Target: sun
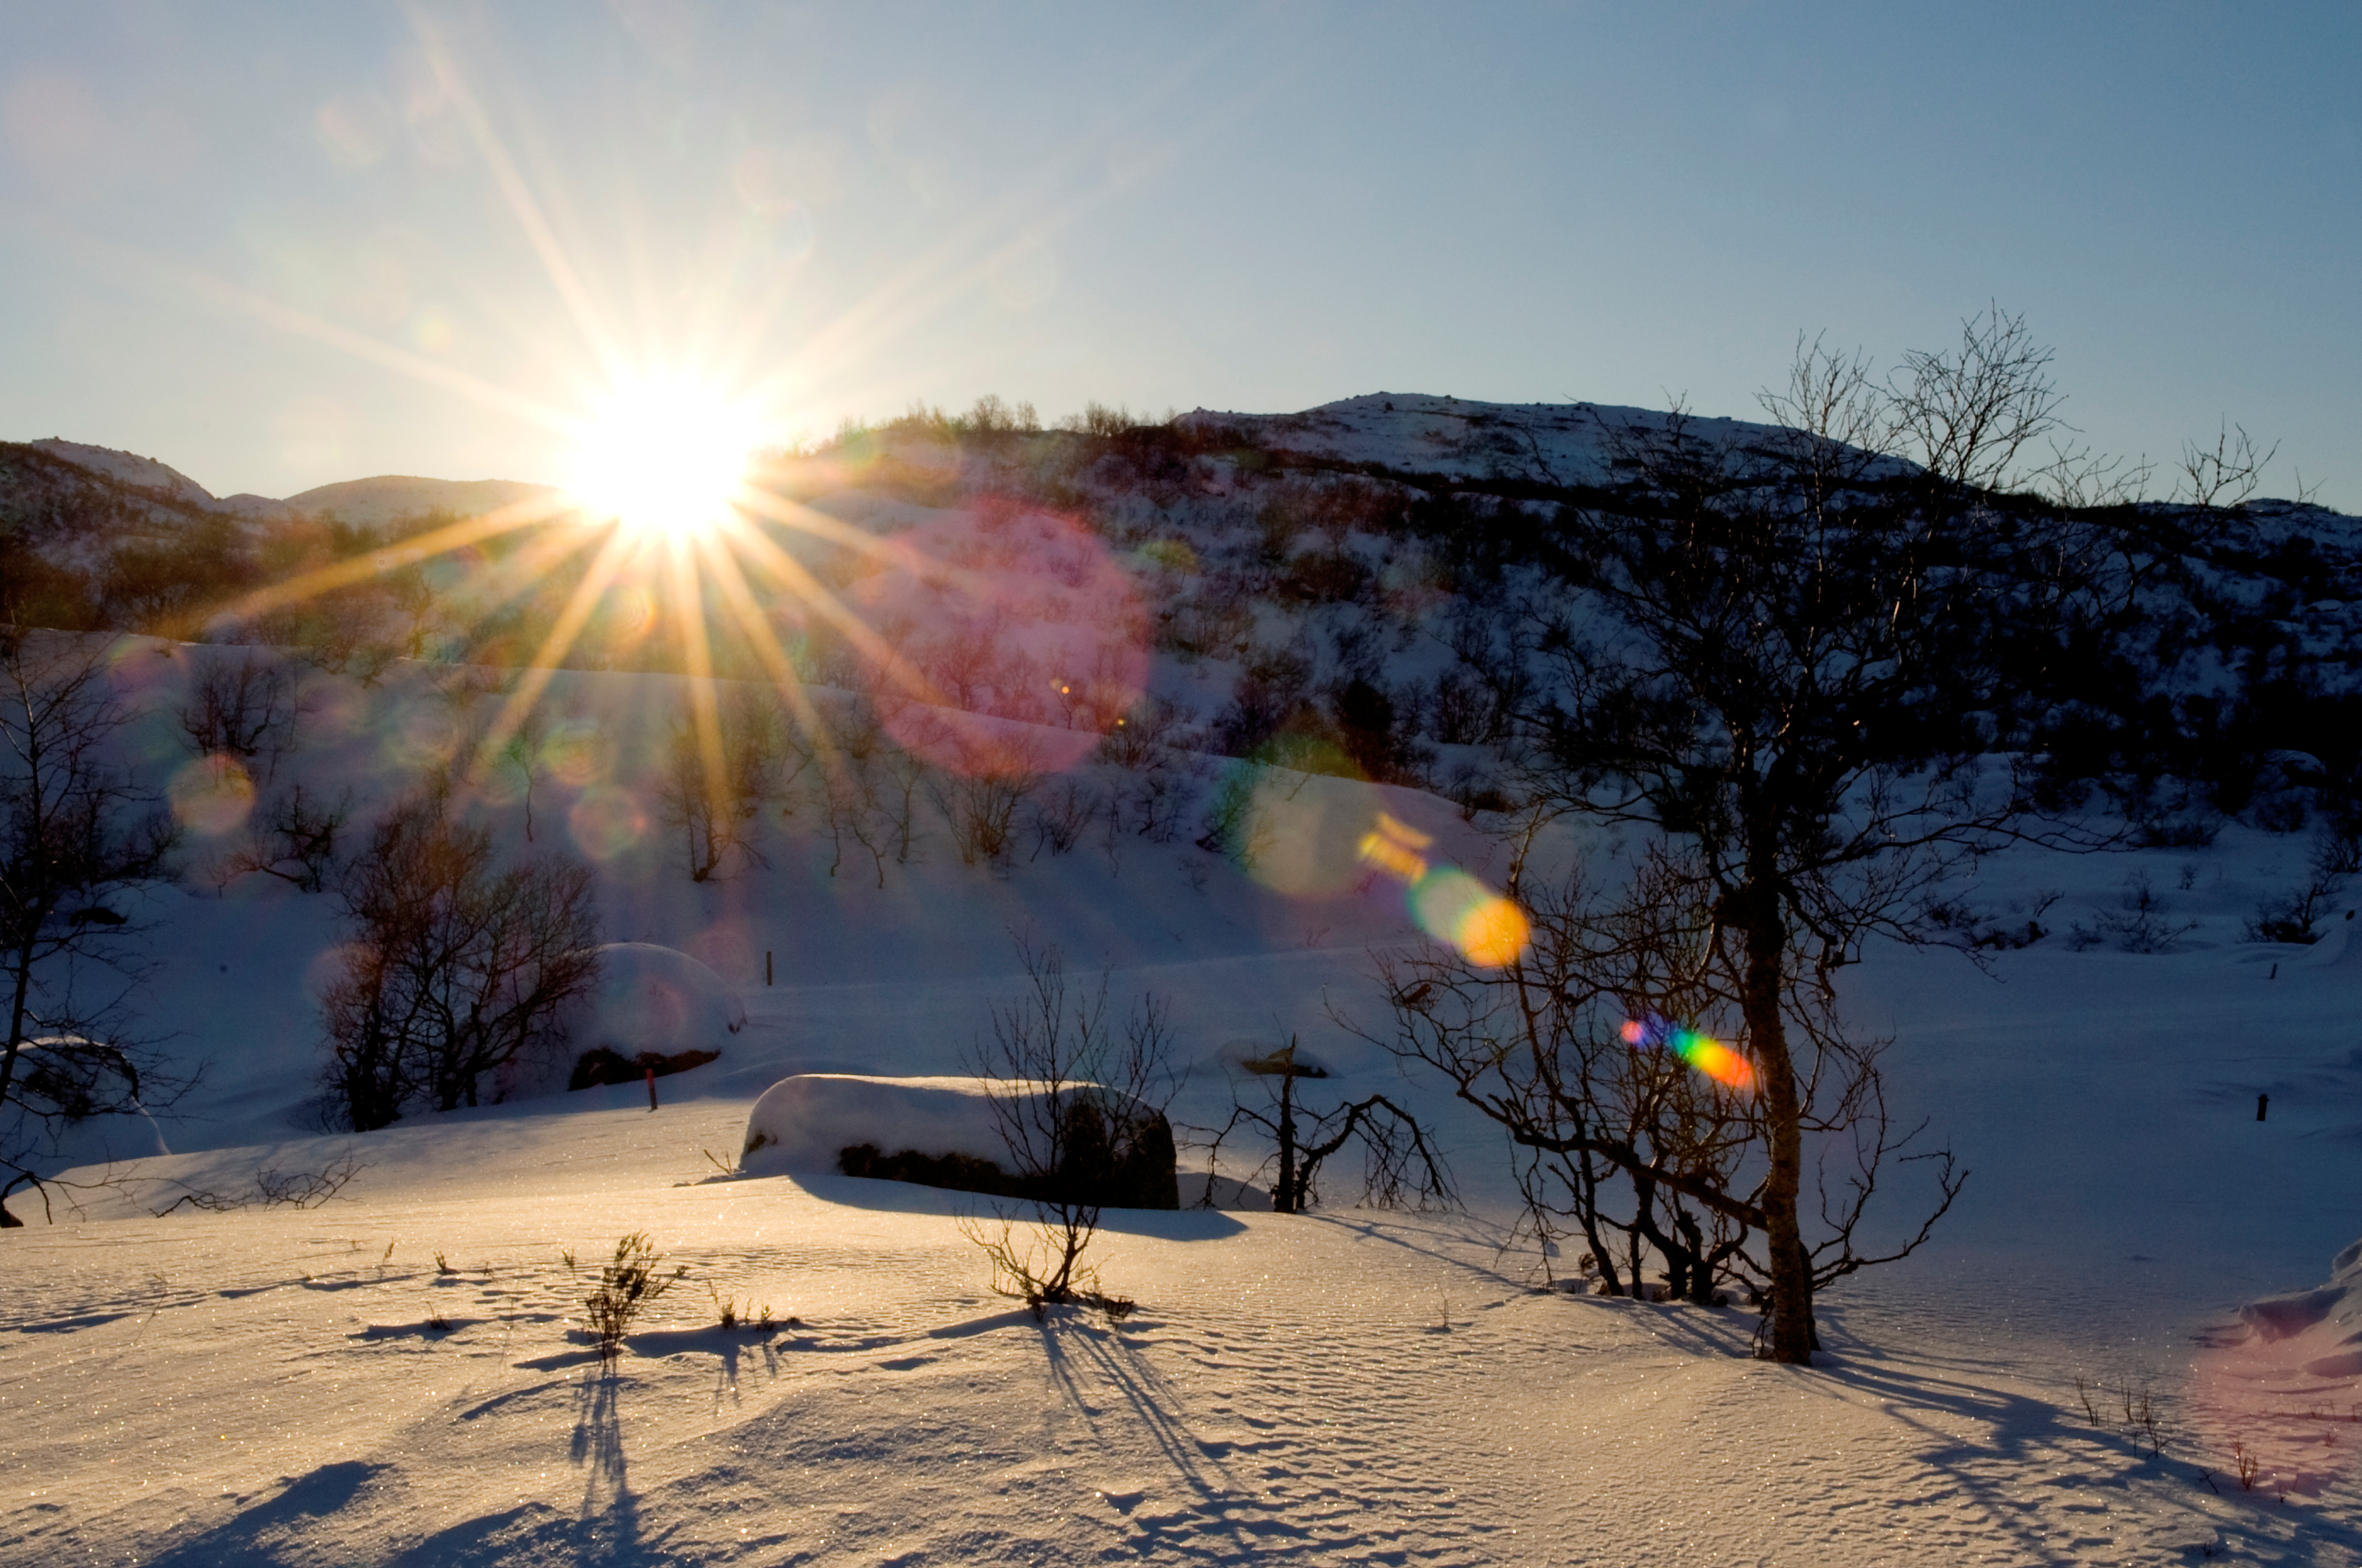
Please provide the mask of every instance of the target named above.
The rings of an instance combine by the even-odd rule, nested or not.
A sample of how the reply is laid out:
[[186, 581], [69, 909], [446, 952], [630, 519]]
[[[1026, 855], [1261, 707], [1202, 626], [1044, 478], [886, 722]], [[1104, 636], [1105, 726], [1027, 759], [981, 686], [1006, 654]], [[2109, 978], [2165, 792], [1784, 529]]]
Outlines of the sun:
[[565, 488], [594, 521], [613, 520], [627, 531], [656, 537], [691, 537], [729, 521], [744, 487], [752, 455], [761, 442], [760, 423], [751, 409], [710, 385], [687, 378], [646, 378], [618, 386], [600, 397], [580, 426]]

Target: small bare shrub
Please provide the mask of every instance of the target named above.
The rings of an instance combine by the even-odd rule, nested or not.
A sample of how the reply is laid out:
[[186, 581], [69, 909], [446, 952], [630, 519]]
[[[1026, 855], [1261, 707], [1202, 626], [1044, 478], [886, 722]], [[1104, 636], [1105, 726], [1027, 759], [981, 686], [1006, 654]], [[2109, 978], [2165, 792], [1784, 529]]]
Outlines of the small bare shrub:
[[2109, 943], [2126, 953], [2157, 954], [2169, 951], [2178, 939], [2197, 928], [2197, 921], [2173, 922], [2167, 917], [2165, 900], [2157, 893], [2147, 876], [2136, 872], [2127, 877], [2119, 901], [2119, 911], [2103, 912], [2089, 928], [2078, 922], [2073, 928], [2069, 944], [2080, 951]]
[[929, 786], [938, 808], [944, 816], [964, 865], [998, 864], [1007, 861], [1016, 838], [1019, 810], [1039, 782], [1039, 775], [1029, 774], [953, 775]]
[[330, 807], [308, 799], [301, 783], [275, 798], [249, 822], [248, 845], [226, 856], [215, 874], [221, 887], [244, 876], [258, 873], [279, 878], [306, 892], [321, 892], [337, 867], [337, 839], [352, 811], [349, 791]]
[[2257, 1454], [2246, 1446], [2243, 1440], [2234, 1440], [2233, 1452], [2235, 1476], [2243, 1492], [2254, 1490], [2261, 1474], [2260, 1463]]
[[1029, 802], [1028, 817], [1033, 838], [1032, 858], [1037, 858], [1045, 847], [1054, 856], [1070, 853], [1100, 810], [1101, 801], [1098, 791], [1088, 783], [1069, 778], [1041, 793]]
[[[664, 1294], [688, 1272], [685, 1265], [678, 1265], [669, 1275], [659, 1272], [664, 1255], [656, 1252], [645, 1231], [632, 1233], [619, 1240], [613, 1259], [602, 1267], [598, 1286], [584, 1299], [602, 1359], [611, 1362], [617, 1358], [629, 1327], [642, 1309]], [[571, 1253], [565, 1254], [571, 1269]]]
[[978, 1043], [970, 1066], [984, 1081], [1008, 1156], [1008, 1168], [1029, 1197], [1013, 1209], [1004, 1207], [993, 1227], [971, 1217], [961, 1229], [993, 1264], [995, 1290], [1024, 1300], [1039, 1317], [1049, 1305], [1082, 1303], [1120, 1319], [1133, 1304], [1101, 1291], [1096, 1272], [1085, 1263], [1108, 1193], [1149, 1166], [1162, 1164], [1170, 1188], [1173, 1134], [1162, 1109], [1175, 1087], [1169, 1065], [1171, 1035], [1164, 1003], [1151, 992], [1134, 1005], [1119, 1035], [1106, 1016], [1108, 979], [1070, 998], [1058, 952], [1021, 943], [1020, 955], [1029, 985], [1022, 998], [993, 1008], [991, 1042]]
[[767, 1333], [775, 1325], [774, 1309], [767, 1304], [757, 1307], [751, 1298], [742, 1307], [735, 1297], [723, 1297], [709, 1285], [709, 1293], [713, 1298], [719, 1327], [727, 1331], [743, 1328], [760, 1333]]

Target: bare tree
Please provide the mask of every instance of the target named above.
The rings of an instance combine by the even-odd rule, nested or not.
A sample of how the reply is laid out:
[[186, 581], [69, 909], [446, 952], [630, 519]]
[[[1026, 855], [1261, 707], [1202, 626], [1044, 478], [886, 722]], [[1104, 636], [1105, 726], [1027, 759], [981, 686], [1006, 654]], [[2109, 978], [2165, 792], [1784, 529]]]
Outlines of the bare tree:
[[[112, 760], [113, 743], [127, 718], [112, 693], [101, 656], [72, 639], [30, 633], [0, 624], [0, 984], [7, 988], [7, 1032], [0, 1058], [0, 1200], [24, 1186], [43, 1187], [57, 1166], [61, 1133], [94, 1116], [140, 1109], [143, 1079], [151, 1100], [166, 1084], [154, 1054], [121, 1037], [121, 1001], [131, 979], [136, 924], [110, 902], [116, 894], [166, 876], [177, 836], [171, 824]], [[0, 1205], [0, 1225], [18, 1223]]]
[[219, 659], [209, 660], [194, 679], [179, 715], [182, 730], [200, 755], [228, 755], [249, 760], [268, 755], [268, 772], [274, 772], [278, 758], [292, 747], [300, 704], [295, 680], [275, 662], [249, 653], [233, 668]]
[[1246, 1075], [1273, 1086], [1267, 1105], [1257, 1105], [1234, 1096], [1231, 1115], [1208, 1143], [1208, 1205], [1212, 1204], [1214, 1175], [1224, 1143], [1243, 1126], [1259, 1130], [1272, 1143], [1273, 1151], [1248, 1178], [1252, 1182], [1275, 1167], [1271, 1203], [1278, 1213], [1300, 1213], [1318, 1201], [1318, 1176], [1325, 1163], [1358, 1141], [1364, 1154], [1360, 1199], [1378, 1208], [1402, 1208], [1407, 1198], [1418, 1206], [1451, 1201], [1451, 1187], [1440, 1158], [1418, 1120], [1382, 1093], [1315, 1111], [1300, 1100], [1299, 1082], [1328, 1077], [1326, 1069], [1299, 1059], [1297, 1041], [1292, 1036], [1285, 1048], [1242, 1064]]
[[2218, 510], [2236, 511], [2251, 499], [2259, 484], [2262, 471], [2277, 453], [2277, 444], [2259, 454], [2249, 433], [2226, 422], [2218, 428], [2218, 436], [2211, 450], [2194, 442], [2185, 442], [2180, 467], [2182, 478], [2176, 493], [2177, 501], [2186, 498], [2189, 505], [2201, 512]]
[[1174, 1143], [1164, 1110], [1176, 1086], [1169, 1062], [1171, 1036], [1165, 1004], [1153, 992], [1140, 998], [1118, 1029], [1108, 1016], [1109, 978], [1070, 992], [1058, 950], [1020, 943], [1020, 955], [1027, 980], [1021, 996], [993, 1007], [990, 1043], [979, 1042], [971, 1055], [971, 1070], [985, 1083], [1022, 1204], [1021, 1212], [1000, 1211], [996, 1227], [973, 1219], [963, 1227], [993, 1262], [998, 1287], [1034, 1307], [1079, 1301], [1127, 1311], [1130, 1304], [1104, 1295], [1086, 1258], [1110, 1196], [1139, 1198], [1146, 1186], [1157, 1185], [1162, 1207], [1174, 1207]]
[[[1698, 896], [1697, 872], [1658, 851], [1645, 856], [1631, 882], [1601, 897], [1573, 879], [1563, 890], [1526, 892], [1533, 940], [1515, 964], [1491, 968], [1437, 952], [1385, 966], [1398, 1053], [1440, 1070], [1459, 1096], [1508, 1130], [1528, 1216], [1546, 1259], [1559, 1238], [1580, 1232], [1610, 1295], [1643, 1295], [1650, 1263], [1661, 1264], [1666, 1296], [1706, 1304], [1722, 1283], [1741, 1286], [1760, 1299], [1772, 1284], [1767, 1253], [1771, 1120], [1754, 1064], [1732, 1046], [1746, 1040], [1746, 1021], [1725, 936]], [[1842, 1028], [1822, 987], [1797, 984], [1783, 995], [1800, 1074], [1800, 1136], [1816, 1151], [1818, 1229], [1807, 1249], [1815, 1288], [1921, 1245], [1964, 1181], [1946, 1151], [1930, 1150], [1934, 1192], [1915, 1231], [1883, 1254], [1856, 1244], [1882, 1171], [1921, 1132], [1888, 1124], [1874, 1043], [1859, 1042]]]
[[753, 829], [764, 806], [781, 791], [780, 767], [789, 749], [780, 714], [756, 694], [739, 692], [717, 707], [711, 731], [692, 718], [675, 723], [668, 732], [657, 791], [660, 812], [667, 823], [682, 831], [687, 868], [692, 880], [702, 883], [725, 873], [734, 859], [768, 865], [755, 842]]
[[262, 874], [288, 883], [304, 892], [322, 892], [339, 862], [339, 838], [352, 812], [349, 791], [331, 805], [321, 805], [299, 783], [275, 797], [249, 819], [247, 844], [226, 856], [215, 876], [222, 887], [245, 875]]
[[1045, 847], [1054, 856], [1069, 853], [1100, 812], [1103, 803], [1099, 791], [1087, 781], [1066, 778], [1030, 801], [1027, 815], [1033, 840], [1032, 858], [1037, 858]]
[[404, 653], [413, 660], [424, 658], [432, 632], [445, 617], [441, 595], [423, 565], [413, 561], [385, 572], [382, 580], [384, 594], [402, 622]]
[[1552, 580], [1528, 629], [1534, 685], [1517, 711], [1527, 755], [1521, 791], [1546, 810], [1580, 814], [1662, 841], [1685, 883], [1683, 903], [1708, 911], [1716, 990], [1736, 1010], [1732, 1046], [1750, 1066], [1765, 1165], [1759, 1200], [1774, 1358], [1810, 1361], [1816, 1283], [1824, 1281], [1800, 1209], [1820, 1042], [1808, 1002], [1875, 933], [1917, 940], [1929, 889], [1979, 854], [2016, 838], [2091, 845], [2099, 837], [2040, 816], [2024, 768], [2004, 759], [2040, 752], [2043, 726], [2079, 637], [2098, 624], [2092, 563], [2105, 553], [2092, 528], [2020, 491], [2019, 453], [2057, 426], [2058, 398], [2021, 320], [1994, 312], [1967, 323], [1955, 350], [1907, 356], [1894, 379], [1876, 382], [1864, 364], [1803, 345], [1786, 391], [1764, 400], [1783, 428], [1746, 446], [1705, 440], [1682, 413], [1623, 442], [1608, 493], [1570, 497], [1552, 520], [1543, 565]]
[[512, 770], [517, 776], [524, 812], [524, 823], [527, 843], [535, 842], [534, 790], [539, 777], [547, 765], [548, 725], [545, 712], [537, 706], [528, 710], [515, 721], [513, 729], [501, 748], [496, 763]]
[[430, 792], [393, 807], [339, 878], [338, 895], [352, 940], [323, 1000], [329, 1088], [339, 1110], [356, 1132], [389, 1125], [414, 1104], [446, 1110], [480, 1103], [485, 1077], [562, 1046], [568, 1007], [596, 983], [598, 922], [588, 867], [547, 856], [500, 868], [487, 831], [451, 821], [447, 799]]

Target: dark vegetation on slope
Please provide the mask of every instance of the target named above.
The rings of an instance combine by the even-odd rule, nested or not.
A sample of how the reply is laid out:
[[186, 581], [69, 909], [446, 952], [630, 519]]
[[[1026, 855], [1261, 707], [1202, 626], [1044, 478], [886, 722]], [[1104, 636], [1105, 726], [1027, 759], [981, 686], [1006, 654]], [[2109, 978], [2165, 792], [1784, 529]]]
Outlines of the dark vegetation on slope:
[[[1396, 1047], [1502, 1123], [1525, 1159], [1533, 1226], [1581, 1233], [1618, 1291], [1652, 1258], [1693, 1300], [1736, 1282], [1768, 1302], [1772, 1354], [1810, 1356], [1813, 1293], [1884, 1255], [1856, 1227], [1912, 1131], [1887, 1126], [1873, 1043], [1849, 1039], [1834, 1016], [1830, 978], [1872, 933], [1988, 949], [2019, 939], [1943, 891], [1950, 870], [2012, 840], [2096, 845], [2102, 813], [2138, 843], [2202, 843], [2233, 812], [2276, 832], [2323, 822], [2315, 886], [2258, 919], [2258, 936], [2308, 939], [2362, 839], [2362, 647], [2346, 608], [2362, 591], [2354, 520], [2253, 495], [2257, 454], [2229, 441], [2187, 450], [2175, 500], [2136, 500], [2140, 480], [2070, 452], [2035, 462], [2029, 444], [2061, 431], [2042, 352], [1997, 314], [1884, 381], [1809, 346], [1764, 425], [1590, 413], [1589, 456], [1573, 462], [1560, 436], [1581, 420], [1471, 405], [1451, 414], [1466, 436], [1430, 464], [1345, 457], [1315, 419], [1191, 415], [1151, 425], [1103, 409], [1056, 431], [991, 398], [960, 417], [923, 409], [767, 466], [769, 488], [878, 530], [869, 502], [1073, 516], [1122, 558], [1142, 587], [1157, 647], [1204, 681], [1196, 704], [1167, 690], [1122, 716], [1058, 712], [1050, 683], [998, 670], [994, 629], [883, 628], [902, 655], [980, 712], [1108, 732], [1101, 758], [1139, 776], [1131, 801], [1045, 807], [1048, 780], [898, 772], [866, 699], [865, 656], [825, 617], [781, 618], [788, 656], [853, 744], [824, 790], [828, 830], [884, 868], [909, 854], [912, 804], [932, 795], [966, 861], [1001, 861], [1029, 822], [1038, 852], [1064, 853], [1091, 822], [1167, 840], [1198, 810], [1200, 772], [1155, 782], [1160, 760], [1214, 754], [1250, 762], [1213, 793], [1203, 844], [1245, 861], [1232, 783], [1271, 766], [1430, 787], [1506, 833], [1582, 816], [1640, 831], [1645, 853], [1628, 887], [1512, 884], [1536, 927], [1529, 956], [1503, 968], [1436, 955], [1388, 974]], [[1, 540], [25, 619], [273, 643], [367, 680], [395, 656], [513, 668], [546, 642], [581, 569], [525, 571], [537, 528], [480, 543], [462, 560], [408, 561], [399, 547], [447, 518], [368, 532], [323, 518], [241, 523], [25, 448], [6, 448]], [[684, 734], [667, 796], [698, 880], [760, 862], [736, 827], [812, 770], [801, 732], [749, 712], [722, 725], [725, 790]], [[1731, 1093], [1618, 1032], [1644, 1020], [1710, 1030], [1740, 1046], [1761, 1092]], [[641, 617], [598, 620], [564, 657], [587, 668], [677, 669], [676, 640], [651, 633]], [[831, 588], [854, 587], [870, 558], [774, 523], [749, 520]], [[254, 609], [257, 586], [386, 552], [325, 596]], [[714, 671], [755, 682], [767, 668], [712, 603]], [[418, 1073], [403, 1093], [441, 1104], [475, 1093], [469, 1074]], [[1805, 1154], [1843, 1154], [1811, 1236]], [[1901, 1246], [1915, 1246], [1959, 1187], [1948, 1165]]]

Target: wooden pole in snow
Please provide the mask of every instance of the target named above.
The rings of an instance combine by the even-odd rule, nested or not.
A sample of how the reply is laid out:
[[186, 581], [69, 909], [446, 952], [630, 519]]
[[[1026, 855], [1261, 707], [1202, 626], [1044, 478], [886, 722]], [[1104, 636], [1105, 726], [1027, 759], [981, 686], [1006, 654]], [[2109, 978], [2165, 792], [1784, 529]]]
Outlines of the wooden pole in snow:
[[646, 1080], [648, 1093], [650, 1111], [654, 1111], [658, 1108], [656, 1083], [656, 1072], [654, 1066], [650, 1065], [646, 1070]]

